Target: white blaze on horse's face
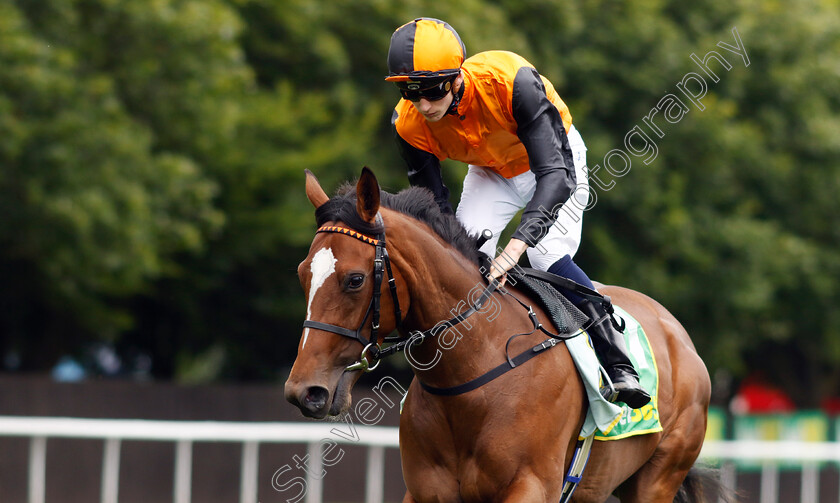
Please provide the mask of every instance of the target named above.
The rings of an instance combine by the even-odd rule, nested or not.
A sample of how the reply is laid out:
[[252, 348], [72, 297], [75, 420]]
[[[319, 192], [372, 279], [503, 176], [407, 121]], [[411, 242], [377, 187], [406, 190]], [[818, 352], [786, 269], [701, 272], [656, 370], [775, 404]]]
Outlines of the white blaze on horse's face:
[[[330, 248], [322, 248], [313, 256], [310, 266], [310, 270], [312, 274], [307, 309], [307, 319], [311, 319], [311, 307], [317, 291], [325, 282], [327, 278], [335, 272], [335, 265], [337, 261]], [[304, 332], [303, 342], [301, 348], [305, 347], [310, 328], [307, 327]]]

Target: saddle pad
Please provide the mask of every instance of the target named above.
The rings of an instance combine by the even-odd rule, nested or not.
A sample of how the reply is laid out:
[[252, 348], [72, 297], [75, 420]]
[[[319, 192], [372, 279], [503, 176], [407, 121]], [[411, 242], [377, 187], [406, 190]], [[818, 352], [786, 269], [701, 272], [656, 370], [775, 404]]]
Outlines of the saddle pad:
[[588, 317], [576, 307], [557, 289], [552, 285], [538, 278], [512, 271], [508, 273], [513, 283], [533, 300], [537, 301], [549, 316], [557, 332], [562, 335], [569, 335], [574, 333], [589, 321]]
[[611, 428], [604, 431], [600, 430], [595, 433], [595, 440], [615, 440], [631, 436], [659, 432], [663, 429], [659, 420], [658, 406], [658, 373], [655, 358], [647, 336], [640, 324], [625, 311], [618, 306], [614, 306], [615, 315], [623, 319], [626, 325], [624, 333], [627, 349], [631, 360], [640, 377], [640, 382], [652, 397], [651, 402], [638, 409], [631, 409], [625, 404], [618, 402], [622, 407], [623, 412], [618, 422]]

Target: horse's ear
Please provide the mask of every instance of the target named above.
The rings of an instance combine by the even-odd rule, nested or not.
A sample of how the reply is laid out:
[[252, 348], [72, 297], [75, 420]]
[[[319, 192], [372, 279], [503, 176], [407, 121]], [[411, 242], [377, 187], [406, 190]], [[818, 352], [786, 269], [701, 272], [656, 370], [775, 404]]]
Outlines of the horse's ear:
[[375, 176], [368, 167], [364, 167], [358, 182], [356, 191], [357, 195], [357, 212], [363, 219], [369, 223], [374, 223], [377, 214], [380, 206], [380, 188]]
[[306, 180], [306, 185], [305, 183], [307, 197], [317, 210], [318, 208], [330, 199], [320, 185], [317, 179], [313, 173], [307, 169], [305, 170]]

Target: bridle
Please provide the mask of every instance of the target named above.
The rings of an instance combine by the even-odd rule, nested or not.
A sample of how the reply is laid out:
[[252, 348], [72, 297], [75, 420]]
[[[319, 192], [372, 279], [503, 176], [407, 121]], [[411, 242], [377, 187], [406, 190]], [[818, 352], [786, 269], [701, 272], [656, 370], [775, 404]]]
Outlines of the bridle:
[[[360, 326], [354, 330], [335, 325], [312, 320], [304, 320], [303, 327], [321, 330], [344, 336], [357, 341], [362, 344], [363, 348], [359, 361], [347, 367], [345, 371], [359, 370], [372, 371], [379, 365], [381, 354], [381, 348], [378, 342], [378, 333], [380, 326], [380, 309], [381, 287], [386, 270], [389, 278], [388, 282], [394, 306], [394, 315], [398, 329], [401, 325], [402, 318], [396, 284], [386, 246], [384, 226], [381, 215], [377, 214], [377, 221], [382, 227], [382, 232], [377, 234], [375, 238], [345, 227], [330, 225], [325, 225], [319, 228], [315, 233], [340, 233], [354, 238], [375, 247], [373, 277], [373, 290], [372, 297]], [[370, 340], [365, 337], [362, 332], [369, 317], [371, 320]], [[368, 351], [376, 362], [372, 367], [367, 357]]]
[[[394, 343], [383, 349], [378, 341], [378, 333], [380, 326], [381, 287], [384, 276], [387, 271], [389, 288], [394, 306], [395, 330], [400, 330], [403, 320], [395, 280], [386, 246], [385, 229], [380, 213], [376, 215], [376, 222], [382, 229], [375, 238], [346, 227], [334, 225], [323, 225], [315, 233], [340, 233], [354, 238], [375, 247], [372, 298], [360, 326], [354, 330], [335, 325], [312, 320], [304, 320], [303, 327], [321, 330], [344, 336], [357, 341], [363, 346], [359, 361], [348, 366], [345, 371], [361, 370], [369, 372], [375, 369], [383, 358], [404, 350], [410, 346], [422, 343], [427, 337], [435, 337], [450, 327], [456, 326], [480, 310], [500, 284], [496, 281], [491, 281], [476, 301], [463, 312], [446, 321], [438, 324], [426, 331], [414, 331], [405, 337], [385, 338], [384, 341]], [[371, 318], [371, 328], [370, 339], [365, 338], [362, 332], [369, 317]], [[368, 352], [375, 362], [372, 366], [368, 356]]]

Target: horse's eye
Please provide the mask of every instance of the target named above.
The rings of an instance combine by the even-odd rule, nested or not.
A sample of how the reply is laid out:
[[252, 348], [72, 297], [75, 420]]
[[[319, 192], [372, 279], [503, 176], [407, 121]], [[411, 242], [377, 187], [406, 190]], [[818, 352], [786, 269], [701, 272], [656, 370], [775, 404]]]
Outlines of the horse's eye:
[[348, 277], [346, 284], [348, 290], [356, 290], [360, 288], [364, 283], [365, 276], [361, 274], [353, 274]]

